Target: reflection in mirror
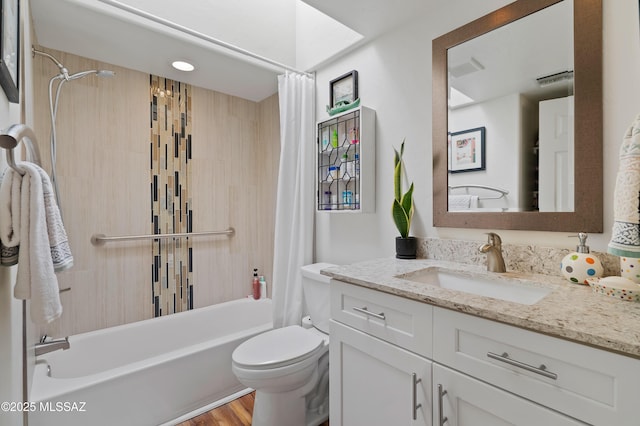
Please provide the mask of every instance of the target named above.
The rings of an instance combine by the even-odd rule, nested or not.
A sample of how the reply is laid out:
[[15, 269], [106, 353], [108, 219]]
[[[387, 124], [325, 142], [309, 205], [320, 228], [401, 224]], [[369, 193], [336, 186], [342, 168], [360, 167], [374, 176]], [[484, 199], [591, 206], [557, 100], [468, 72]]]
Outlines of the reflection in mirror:
[[[467, 210], [471, 212], [492, 211], [573, 211], [573, 0], [565, 0], [547, 8], [449, 49], [447, 54], [449, 93], [448, 130], [450, 135], [449, 158], [449, 211]], [[484, 128], [483, 141], [468, 129]], [[484, 158], [486, 163], [482, 168], [476, 167], [479, 160]]]
[[433, 172], [434, 226], [563, 231], [602, 232], [602, 0], [519, 0], [438, 38], [433, 41]]

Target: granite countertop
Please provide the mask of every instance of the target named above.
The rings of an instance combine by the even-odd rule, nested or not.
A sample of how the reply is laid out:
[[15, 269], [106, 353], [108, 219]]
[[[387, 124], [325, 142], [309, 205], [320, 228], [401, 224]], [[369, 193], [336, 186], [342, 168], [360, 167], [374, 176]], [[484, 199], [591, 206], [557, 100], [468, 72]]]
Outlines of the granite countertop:
[[[509, 272], [502, 274], [490, 273], [483, 267], [430, 259], [404, 260], [385, 258], [323, 269], [321, 273], [344, 282], [357, 285], [500, 322], [633, 357], [640, 358], [640, 303], [618, 300], [612, 297], [594, 293], [589, 286], [571, 283], [558, 276]], [[499, 280], [528, 281], [522, 285], [547, 288], [552, 292], [533, 305], [526, 305], [443, 288], [397, 277], [433, 266], [437, 266], [479, 276], [490, 275]]]

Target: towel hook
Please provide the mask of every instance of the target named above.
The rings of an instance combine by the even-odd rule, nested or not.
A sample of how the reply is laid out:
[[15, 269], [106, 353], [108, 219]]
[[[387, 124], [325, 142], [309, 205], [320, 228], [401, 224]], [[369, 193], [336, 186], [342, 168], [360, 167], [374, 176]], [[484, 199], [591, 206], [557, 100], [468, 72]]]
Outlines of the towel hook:
[[24, 124], [14, 124], [0, 134], [0, 146], [6, 150], [6, 160], [8, 165], [14, 170], [22, 176], [26, 172], [15, 163], [14, 150], [22, 140], [25, 145], [29, 157], [33, 163], [40, 165], [40, 155], [37, 143], [36, 135], [30, 127]]

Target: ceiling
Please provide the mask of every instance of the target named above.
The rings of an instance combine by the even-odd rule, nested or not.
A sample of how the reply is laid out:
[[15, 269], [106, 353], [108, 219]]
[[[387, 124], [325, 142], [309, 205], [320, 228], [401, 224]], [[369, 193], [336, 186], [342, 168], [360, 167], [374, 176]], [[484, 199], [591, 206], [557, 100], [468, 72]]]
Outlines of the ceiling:
[[517, 21], [499, 28], [449, 49], [448, 54], [450, 85], [478, 103], [519, 92], [534, 101], [565, 96], [572, 90], [573, 85], [572, 81], [562, 81], [543, 87], [538, 86], [537, 78], [573, 70], [573, 1], [563, 1]]
[[[259, 101], [277, 92], [277, 76], [283, 72], [282, 67], [268, 64], [213, 44], [209, 39], [216, 39], [293, 68], [300, 66], [302, 71], [312, 71], [320, 64], [325, 64], [357, 45], [363, 44], [425, 12], [431, 1], [419, 0], [303, 0], [268, 0], [229, 0], [225, 2], [206, 0], [181, 0], [179, 9], [173, 0], [30, 0], [34, 31], [39, 45], [45, 47], [168, 78], [255, 101]], [[170, 64], [175, 59], [187, 59], [196, 66], [196, 70], [187, 74], [173, 69]], [[319, 57], [309, 56], [313, 52], [319, 52]]]

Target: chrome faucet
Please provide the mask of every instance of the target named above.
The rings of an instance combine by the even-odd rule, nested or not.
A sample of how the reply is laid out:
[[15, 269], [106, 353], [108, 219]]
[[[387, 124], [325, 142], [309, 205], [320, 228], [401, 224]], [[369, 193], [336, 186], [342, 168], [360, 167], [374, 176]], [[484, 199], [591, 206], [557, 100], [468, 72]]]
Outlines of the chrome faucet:
[[35, 345], [35, 356], [39, 356], [48, 353], [61, 349], [66, 350], [70, 348], [70, 344], [67, 336], [63, 339], [53, 340], [47, 341], [47, 336], [45, 335], [41, 338], [40, 342]]
[[495, 233], [489, 232], [488, 235], [488, 242], [479, 247], [479, 252], [487, 254], [487, 270], [491, 272], [496, 272], [501, 273], [506, 272], [505, 264], [502, 253], [501, 242], [501, 238]]

